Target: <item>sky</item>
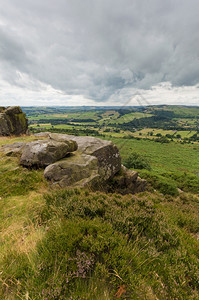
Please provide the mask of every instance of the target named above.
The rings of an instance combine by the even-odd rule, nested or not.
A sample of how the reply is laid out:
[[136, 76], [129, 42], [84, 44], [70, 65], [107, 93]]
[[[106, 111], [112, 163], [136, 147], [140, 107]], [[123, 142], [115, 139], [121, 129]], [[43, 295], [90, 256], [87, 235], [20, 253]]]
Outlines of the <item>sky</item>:
[[168, 104], [199, 105], [199, 0], [50, 0], [0, 0], [0, 105], [42, 106], [111, 105], [147, 105]]

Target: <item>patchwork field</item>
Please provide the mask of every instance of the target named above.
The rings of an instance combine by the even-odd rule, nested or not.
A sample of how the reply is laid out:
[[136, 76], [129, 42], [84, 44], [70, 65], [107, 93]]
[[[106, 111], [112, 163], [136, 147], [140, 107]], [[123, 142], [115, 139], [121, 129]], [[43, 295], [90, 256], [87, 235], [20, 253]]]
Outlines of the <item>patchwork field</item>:
[[166, 136], [166, 138], [183, 142], [198, 142], [197, 134], [199, 127], [199, 109], [190, 107], [174, 107], [168, 106], [152, 107], [147, 107], [108, 109], [104, 107], [99, 109], [95, 108], [86, 108], [82, 109], [78, 108], [39, 108], [24, 108], [24, 110], [28, 115], [31, 130], [60, 130], [67, 132], [67, 128], [70, 133], [78, 134], [80, 130], [80, 134], [99, 135], [110, 137], [125, 137], [129, 135], [138, 138], [156, 139], [157, 137]]

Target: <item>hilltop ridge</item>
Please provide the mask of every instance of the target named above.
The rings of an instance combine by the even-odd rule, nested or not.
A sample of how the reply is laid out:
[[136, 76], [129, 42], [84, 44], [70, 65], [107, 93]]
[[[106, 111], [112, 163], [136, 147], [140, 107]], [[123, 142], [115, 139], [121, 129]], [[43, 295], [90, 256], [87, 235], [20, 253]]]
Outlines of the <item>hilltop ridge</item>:
[[[38, 143], [38, 138], [44, 146], [50, 134], [60, 141], [62, 135], [41, 133], [34, 135], [26, 135], [6, 137], [0, 137], [0, 145], [4, 147], [0, 154], [0, 278], [0, 298], [5, 300], [32, 299], [82, 299], [86, 300], [103, 299], [198, 299], [199, 293], [198, 284], [199, 240], [199, 183], [198, 172], [199, 166], [198, 155], [199, 147], [197, 142], [183, 144], [174, 140], [167, 143], [157, 143], [153, 140], [112, 138], [114, 143], [120, 150], [122, 163], [132, 163], [133, 157], [137, 159], [133, 164], [138, 169], [127, 171], [126, 181], [129, 173], [137, 178], [138, 174], [148, 182], [148, 190], [134, 195], [125, 187], [127, 194], [121, 195], [120, 186], [125, 181], [123, 176], [119, 171], [118, 178], [115, 174], [109, 183], [110, 190], [95, 191], [88, 186], [65, 187], [53, 189], [44, 178], [43, 168], [23, 167], [19, 163], [23, 148], [30, 143]], [[112, 143], [101, 140], [102, 145], [112, 145]], [[83, 137], [77, 136], [73, 138], [78, 142]], [[90, 138], [85, 136], [85, 140]]]

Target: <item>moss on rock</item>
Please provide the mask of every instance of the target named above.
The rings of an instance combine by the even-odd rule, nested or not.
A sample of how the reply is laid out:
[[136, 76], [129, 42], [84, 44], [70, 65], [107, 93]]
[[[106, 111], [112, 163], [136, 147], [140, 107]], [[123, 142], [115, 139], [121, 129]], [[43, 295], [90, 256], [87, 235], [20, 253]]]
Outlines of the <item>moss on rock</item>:
[[28, 128], [28, 123], [26, 117], [26, 115], [24, 114], [19, 106], [15, 106], [17, 107], [7, 107], [9, 108], [0, 107], [0, 134], [1, 136], [5, 136], [16, 135], [25, 134]]

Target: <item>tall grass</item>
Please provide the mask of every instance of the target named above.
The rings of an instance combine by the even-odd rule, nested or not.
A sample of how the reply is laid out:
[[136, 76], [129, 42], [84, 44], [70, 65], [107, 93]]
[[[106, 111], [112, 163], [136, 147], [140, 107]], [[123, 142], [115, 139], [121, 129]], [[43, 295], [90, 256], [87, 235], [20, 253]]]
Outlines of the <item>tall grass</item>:
[[[177, 185], [181, 182], [188, 192], [181, 192], [172, 196], [166, 193], [148, 192], [132, 195], [107, 194], [83, 189], [74, 189], [52, 191], [47, 185], [43, 178], [42, 171], [29, 170], [19, 167], [16, 158], [2, 156], [0, 162], [0, 176], [2, 184], [0, 190], [0, 299], [103, 299], [198, 299], [199, 293], [198, 287], [199, 277], [198, 264], [199, 260], [198, 229], [199, 198], [197, 194], [195, 177], [183, 176], [181, 172], [169, 172], [167, 166], [164, 170], [164, 176], [159, 173], [157, 181], [166, 178]], [[154, 174], [149, 172], [150, 177], [155, 183]], [[194, 170], [197, 165], [190, 167], [189, 172]], [[185, 157], [184, 168], [188, 161]]]
[[[187, 204], [183, 204], [185, 200], [179, 198], [178, 205], [173, 203], [170, 198], [166, 200], [157, 195], [146, 193], [135, 196], [130, 195], [124, 196], [113, 194], [108, 195], [98, 192], [94, 193], [82, 190], [68, 190], [48, 193], [44, 196], [43, 206], [35, 207], [35, 214], [26, 219], [26, 227], [33, 226], [36, 232], [37, 240], [32, 250], [24, 251], [19, 247], [17, 252], [14, 248], [9, 249], [2, 260], [1, 265], [4, 270], [1, 275], [3, 284], [2, 297], [18, 293], [23, 298], [28, 293], [30, 299], [80, 299], [112, 299], [121, 290], [125, 299], [170, 299], [197, 299], [198, 268], [197, 270], [198, 250], [195, 235], [198, 229], [195, 210], [191, 211], [192, 216], [195, 215], [195, 224], [190, 218], [184, 226], [179, 220], [181, 211], [181, 218], [188, 218], [184, 211]], [[193, 201], [198, 201], [197, 196]], [[174, 212], [178, 210], [178, 216]], [[17, 286], [16, 282], [21, 282]]]

